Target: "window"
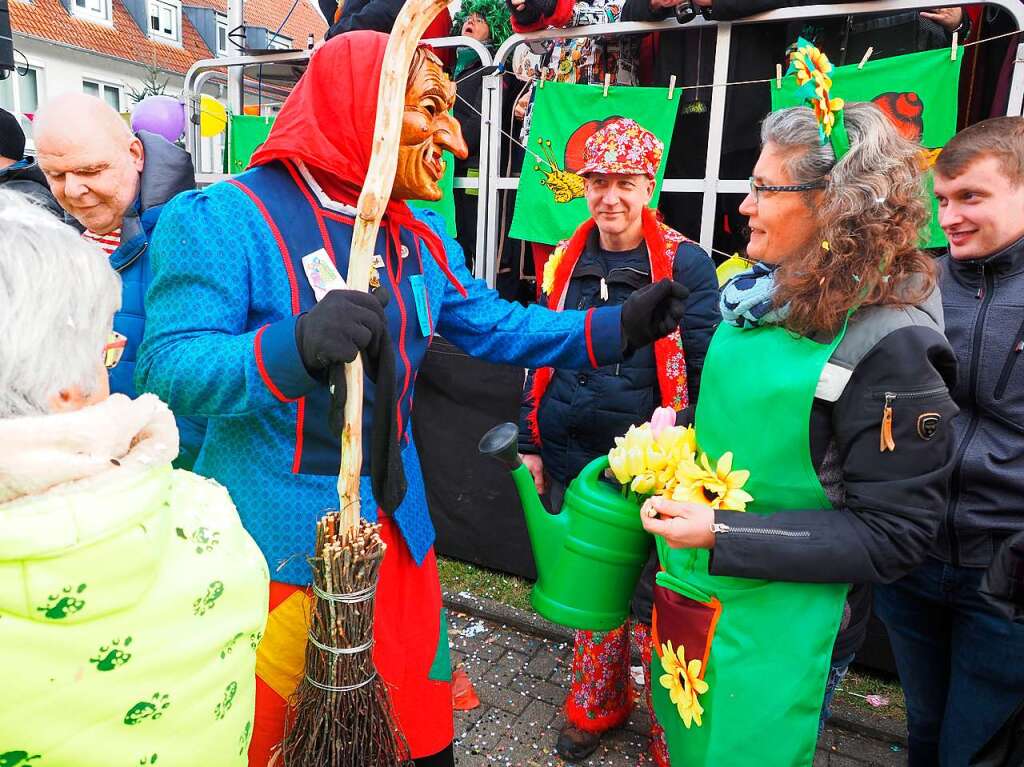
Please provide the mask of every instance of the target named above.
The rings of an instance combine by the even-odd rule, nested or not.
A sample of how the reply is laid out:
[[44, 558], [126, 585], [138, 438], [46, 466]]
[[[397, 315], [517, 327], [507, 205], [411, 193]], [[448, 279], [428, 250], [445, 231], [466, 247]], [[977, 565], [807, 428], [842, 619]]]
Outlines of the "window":
[[121, 111], [121, 88], [115, 85], [89, 80], [83, 80], [83, 93], [94, 96], [102, 99], [114, 109], [119, 112]]
[[175, 41], [179, 41], [179, 32], [180, 6], [163, 0], [149, 0], [148, 8], [149, 26], [150, 35], [164, 38]]
[[7, 79], [0, 80], [0, 107], [16, 115], [25, 134], [28, 148], [34, 148], [31, 120], [26, 115], [32, 115], [38, 108], [40, 97], [39, 87], [40, 83], [39, 71], [30, 67], [22, 76], [16, 68]]
[[282, 35], [274, 36], [274, 32], [268, 32], [268, 48], [271, 49], [284, 50], [291, 49], [292, 45], [291, 39]]
[[228, 53], [228, 31], [226, 18], [218, 15], [216, 23], [216, 55], [225, 57]]
[[109, 0], [74, 0], [73, 8], [75, 15], [95, 20], [107, 22], [111, 21], [110, 7]]

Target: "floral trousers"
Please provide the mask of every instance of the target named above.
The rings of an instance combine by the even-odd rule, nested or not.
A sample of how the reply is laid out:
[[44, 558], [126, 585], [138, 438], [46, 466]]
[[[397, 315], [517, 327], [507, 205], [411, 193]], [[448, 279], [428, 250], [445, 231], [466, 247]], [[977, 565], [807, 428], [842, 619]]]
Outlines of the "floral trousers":
[[645, 686], [643, 695], [651, 721], [651, 754], [657, 767], [671, 767], [663, 731], [654, 716], [650, 693], [651, 678], [650, 669], [652, 649], [649, 626], [638, 621], [628, 620], [622, 626], [607, 632], [577, 631], [575, 635], [570, 688], [565, 704], [566, 719], [578, 729], [593, 733], [602, 733], [620, 726], [628, 720], [638, 696], [633, 686], [630, 670], [631, 660], [631, 640], [638, 650], [644, 671]]

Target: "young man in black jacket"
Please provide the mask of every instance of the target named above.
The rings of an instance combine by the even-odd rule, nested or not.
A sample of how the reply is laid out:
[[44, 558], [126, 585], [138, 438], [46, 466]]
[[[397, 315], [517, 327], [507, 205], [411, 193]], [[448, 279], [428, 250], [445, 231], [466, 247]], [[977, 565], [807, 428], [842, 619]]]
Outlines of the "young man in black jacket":
[[961, 412], [954, 420], [955, 464], [938, 539], [927, 562], [900, 580], [876, 590], [876, 611], [888, 628], [907, 702], [910, 766], [964, 767], [1024, 699], [1024, 624], [1014, 623], [991, 606], [979, 591], [984, 574], [1003, 542], [1024, 529], [1024, 361], [1024, 311], [1024, 118], [1004, 117], [981, 122], [961, 132], [946, 145], [935, 166], [935, 191], [940, 207], [940, 222], [949, 242], [949, 254], [943, 258], [941, 282], [946, 334], [958, 359], [960, 374], [952, 395]]

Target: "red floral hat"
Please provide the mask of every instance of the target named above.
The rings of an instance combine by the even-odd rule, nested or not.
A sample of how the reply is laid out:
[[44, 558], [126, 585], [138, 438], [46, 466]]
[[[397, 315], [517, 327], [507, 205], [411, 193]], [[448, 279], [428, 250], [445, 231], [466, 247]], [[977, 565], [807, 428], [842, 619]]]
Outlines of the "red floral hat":
[[637, 174], [655, 178], [664, 150], [664, 144], [651, 132], [642, 127], [634, 119], [620, 118], [609, 123], [598, 130], [586, 141], [583, 154], [584, 164], [576, 174], [582, 176], [593, 173], [633, 175]]

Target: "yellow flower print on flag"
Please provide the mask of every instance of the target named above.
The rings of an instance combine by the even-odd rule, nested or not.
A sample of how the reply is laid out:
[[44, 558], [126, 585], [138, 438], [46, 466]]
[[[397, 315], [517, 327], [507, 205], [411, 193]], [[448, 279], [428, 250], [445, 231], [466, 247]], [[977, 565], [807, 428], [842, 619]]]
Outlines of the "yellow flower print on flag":
[[669, 691], [669, 696], [685, 726], [688, 730], [693, 723], [698, 727], [702, 726], [702, 717], [704, 710], [699, 701], [699, 696], [709, 691], [709, 684], [700, 677], [703, 662], [695, 658], [687, 661], [685, 657], [685, 649], [682, 645], [677, 650], [673, 650], [671, 640], [663, 645], [660, 659], [665, 672], [659, 679], [660, 684]]

